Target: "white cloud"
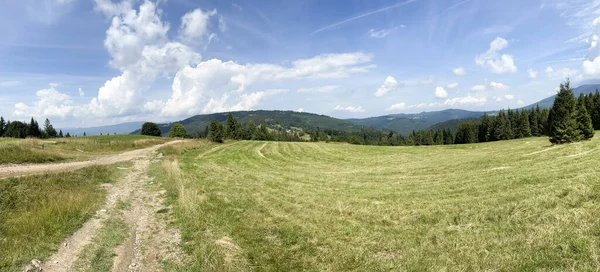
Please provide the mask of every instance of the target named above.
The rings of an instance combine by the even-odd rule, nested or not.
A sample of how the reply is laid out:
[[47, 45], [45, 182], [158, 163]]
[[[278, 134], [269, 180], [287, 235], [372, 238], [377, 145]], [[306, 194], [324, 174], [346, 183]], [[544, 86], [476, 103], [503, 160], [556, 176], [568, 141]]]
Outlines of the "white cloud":
[[433, 75], [429, 75], [428, 77], [424, 79], [419, 81], [419, 84], [424, 85], [431, 85], [435, 83], [435, 77]]
[[[195, 67], [186, 66], [175, 75], [172, 87], [173, 92], [171, 97], [167, 102], [161, 113], [165, 116], [181, 116], [195, 114], [201, 109], [205, 112], [215, 112], [223, 108], [227, 108], [226, 104], [232, 99], [232, 95], [239, 93], [258, 83], [303, 79], [346, 78], [352, 74], [364, 72], [370, 70], [372, 66], [364, 64], [371, 61], [372, 55], [361, 53], [347, 53], [343, 54], [334, 54], [320, 55], [313, 58], [294, 61], [290, 68], [269, 64], [249, 64], [241, 65], [231, 61], [226, 62], [216, 59], [201, 62]], [[206, 105], [203, 110], [201, 105]]]
[[390, 106], [390, 107], [385, 110], [387, 111], [396, 111], [406, 109], [406, 103], [402, 102], [403, 103], [398, 103]]
[[401, 25], [399, 26], [387, 29], [378, 30], [372, 29], [369, 30], [368, 33], [371, 38], [383, 38], [385, 37], [395, 30], [399, 28], [404, 28], [405, 26], [406, 25]]
[[81, 89], [83, 88], [78, 88], [78, 92], [81, 97], [83, 97], [85, 95], [83, 90]]
[[524, 105], [525, 104], [523, 100], [518, 100], [517, 103], [517, 105]]
[[447, 85], [446, 88], [451, 89], [453, 89], [459, 86], [459, 83], [451, 83]]
[[453, 69], [453, 73], [457, 76], [465, 76], [466, 74], [466, 70], [462, 67], [458, 67]]
[[356, 107], [349, 106], [347, 107], [340, 106], [342, 105], [338, 105], [333, 109], [339, 111], [344, 111], [356, 113], [361, 113], [366, 111], [360, 106]]
[[219, 17], [219, 22], [218, 20], [219, 30], [222, 32], [226, 32], [228, 28], [227, 25], [226, 21], [225, 21], [224, 17], [220, 16]]
[[487, 89], [485, 85], [476, 85], [472, 87], [471, 90], [474, 91], [478, 92], [483, 91], [485, 91]]
[[528, 69], [527, 72], [528, 74], [528, 78], [532, 80], [536, 79], [537, 77], [537, 71], [536, 71], [532, 69]]
[[504, 94], [504, 99], [509, 100], [514, 100], [514, 95], [510, 94], [506, 94], [505, 96]]
[[439, 86], [435, 88], [435, 97], [438, 98], [446, 98], [448, 95], [447, 91], [442, 87]]
[[296, 111], [301, 113], [304, 112], [304, 109], [302, 108], [300, 108]]
[[296, 91], [299, 93], [322, 93], [331, 92], [336, 89], [340, 87], [338, 86], [323, 86], [319, 87], [305, 88], [300, 88]]
[[498, 36], [495, 40], [490, 43], [490, 47], [488, 51], [480, 55], [476, 56], [475, 63], [479, 66], [488, 68], [493, 73], [499, 74], [515, 72], [518, 70], [514, 63], [514, 59], [512, 55], [506, 54], [501, 55], [498, 53], [508, 47], [508, 41]]
[[497, 90], [506, 90], [510, 88], [509, 86], [503, 84], [503, 83], [496, 82], [492, 82], [491, 81], [490, 86], [493, 88]]
[[376, 97], [380, 97], [385, 95], [392, 91], [397, 90], [395, 89], [400, 88], [405, 85], [401, 83], [399, 85], [397, 82], [392, 76], [388, 76], [385, 80], [383, 84], [374, 94]]
[[583, 63], [583, 70], [584, 74], [593, 76], [594, 77], [600, 77], [600, 24], [600, 17], [593, 20], [592, 25], [593, 28], [592, 33], [586, 41], [589, 45], [588, 51], [586, 57], [587, 58]]
[[444, 105], [449, 106], [455, 106], [474, 105], [482, 105], [486, 103], [487, 103], [487, 99], [484, 97], [477, 97], [469, 95], [468, 96], [462, 97], [458, 97], [450, 99], [447, 99], [444, 103]]
[[0, 82], [0, 87], [11, 87], [16, 86], [21, 84], [21, 82], [20, 81], [16, 81], [12, 80], [10, 81], [6, 81]]
[[548, 66], [545, 70], [546, 73], [549, 74], [553, 73], [554, 71], [554, 69], [550, 66]]
[[53, 118], [64, 118], [73, 116], [78, 108], [73, 105], [71, 98], [69, 95], [62, 93], [55, 89], [56, 86], [51, 85], [49, 89], [43, 89], [36, 92], [37, 101], [33, 102], [31, 106], [29, 106], [23, 103], [19, 103], [15, 104], [15, 109], [13, 113], [15, 116], [26, 117], [37, 117], [38, 119]]
[[[181, 25], [179, 30], [179, 34], [181, 39], [187, 42], [193, 43], [197, 43], [203, 40], [208, 34], [208, 28], [210, 17], [215, 16], [217, 13], [216, 9], [209, 11], [203, 11], [199, 8], [185, 14], [181, 19]], [[221, 18], [219, 21], [221, 28]]]

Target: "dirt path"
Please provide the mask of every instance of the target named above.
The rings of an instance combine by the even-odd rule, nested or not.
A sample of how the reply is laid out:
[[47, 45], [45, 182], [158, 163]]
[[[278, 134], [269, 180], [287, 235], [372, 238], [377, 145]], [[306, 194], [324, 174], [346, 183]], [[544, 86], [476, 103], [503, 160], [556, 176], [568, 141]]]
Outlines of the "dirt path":
[[64, 163], [41, 164], [21, 165], [0, 166], [0, 178], [23, 176], [55, 172], [62, 172], [71, 171], [93, 165], [108, 165], [124, 161], [128, 161], [140, 157], [146, 156], [150, 153], [164, 146], [183, 142], [179, 140], [142, 149], [130, 151], [115, 155], [100, 158], [92, 160]]
[[[81, 228], [62, 243], [57, 252], [42, 265], [44, 271], [74, 271], [74, 265], [84, 248], [89, 245], [93, 238], [102, 227], [104, 222], [111, 214], [115, 214], [118, 208], [116, 204], [120, 201], [125, 201], [131, 203], [130, 208], [118, 214], [129, 226], [129, 238], [122, 243], [116, 250], [112, 271], [161, 271], [161, 261], [180, 263], [184, 255], [179, 249], [180, 237], [178, 230], [167, 227], [166, 221], [158, 217], [158, 211], [165, 208], [162, 202], [162, 195], [165, 191], [155, 192], [151, 191], [146, 188], [152, 181], [147, 174], [151, 162], [157, 158], [159, 146], [125, 153], [118, 156], [87, 162], [91, 164], [106, 164], [126, 160], [133, 160], [134, 165], [124, 177], [112, 186], [107, 186], [108, 194], [104, 207]], [[72, 167], [84, 167], [77, 164], [73, 165], [68, 164]], [[72, 169], [64, 165], [65, 169]]]

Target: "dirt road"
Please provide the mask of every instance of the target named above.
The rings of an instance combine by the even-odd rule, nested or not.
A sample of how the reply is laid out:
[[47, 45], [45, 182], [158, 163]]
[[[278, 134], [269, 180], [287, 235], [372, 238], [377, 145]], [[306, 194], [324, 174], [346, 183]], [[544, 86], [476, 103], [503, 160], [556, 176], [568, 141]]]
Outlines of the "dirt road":
[[41, 164], [19, 165], [0, 166], [0, 178], [13, 177], [31, 175], [55, 172], [60, 172], [71, 171], [85, 167], [95, 165], [108, 165], [124, 161], [129, 161], [135, 158], [146, 156], [150, 153], [166, 145], [181, 143], [181, 140], [178, 140], [146, 148], [126, 152], [115, 155], [98, 158], [93, 160], [73, 162], [63, 163]]
[[[15, 166], [0, 168], [0, 176], [18, 176], [51, 172], [69, 171], [92, 165], [112, 164], [123, 161], [133, 161], [133, 165], [122, 178], [113, 184], [103, 184], [107, 191], [107, 198], [102, 208], [78, 230], [62, 242], [59, 246], [56, 253], [42, 263], [40, 269], [30, 271], [86, 271], [86, 264], [94, 261], [85, 259], [83, 251], [94, 247], [94, 238], [100, 234], [105, 222], [110, 218], [117, 218], [126, 223], [129, 230], [127, 239], [122, 242], [120, 246], [113, 248], [115, 254], [111, 271], [162, 271], [161, 263], [165, 261], [174, 264], [179, 264], [185, 259], [185, 255], [180, 248], [180, 236], [178, 230], [168, 226], [162, 211], [169, 207], [163, 206], [163, 194], [166, 192], [149, 189], [153, 182], [147, 173], [152, 162], [158, 162], [161, 156], [156, 150], [165, 145], [174, 144], [182, 141], [175, 141], [164, 144], [89, 161], [55, 164]], [[130, 207], [126, 209], [119, 207], [118, 203], [130, 203]]]

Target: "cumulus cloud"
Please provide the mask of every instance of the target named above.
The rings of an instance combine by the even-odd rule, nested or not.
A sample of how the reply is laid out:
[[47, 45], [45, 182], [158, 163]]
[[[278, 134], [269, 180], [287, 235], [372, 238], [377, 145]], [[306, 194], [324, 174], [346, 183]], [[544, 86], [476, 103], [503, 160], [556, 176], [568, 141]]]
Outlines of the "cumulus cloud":
[[[208, 28], [210, 17], [215, 16], [217, 13], [216, 9], [209, 11], [203, 11], [199, 8], [185, 14], [181, 19], [181, 25], [179, 31], [180, 38], [184, 41], [192, 43], [197, 43], [201, 41], [208, 36]], [[219, 23], [221, 30], [226, 29], [224, 22], [221, 18], [219, 19]]]
[[508, 47], [508, 41], [498, 36], [495, 40], [490, 43], [490, 47], [488, 51], [480, 55], [476, 56], [475, 63], [479, 66], [487, 68], [493, 73], [499, 74], [515, 72], [518, 70], [514, 63], [514, 59], [512, 55], [506, 54], [502, 54], [498, 53]]
[[78, 92], [81, 97], [83, 97], [85, 95], [83, 90], [81, 89], [83, 88], [78, 88]]
[[13, 113], [15, 116], [26, 117], [30, 117], [32, 116], [42, 118], [65, 118], [74, 116], [75, 112], [78, 108], [74, 106], [70, 96], [66, 94], [59, 92], [54, 84], [50, 84], [50, 88], [37, 91], [36, 96], [37, 100], [30, 105], [19, 103], [15, 104], [15, 109]]
[[510, 88], [509, 86], [503, 84], [503, 83], [496, 82], [492, 82], [491, 81], [490, 86], [493, 88], [497, 90], [506, 90]]
[[459, 83], [451, 83], [447, 85], [446, 88], [451, 89], [453, 89], [459, 86]]
[[405, 85], [401, 83], [399, 85], [398, 83], [392, 76], [388, 76], [385, 80], [383, 84], [375, 93], [374, 95], [377, 97], [381, 97], [387, 94], [392, 91], [396, 90], [396, 89], [401, 87]]
[[527, 72], [528, 74], [528, 78], [532, 80], [536, 79], [537, 77], [537, 71], [536, 71], [532, 69], [528, 69]]
[[303, 88], [300, 88], [296, 91], [299, 93], [324, 93], [331, 92], [340, 87], [338, 86], [323, 86], [319, 87]]
[[439, 86], [435, 88], [435, 97], [438, 98], [446, 98], [448, 95], [447, 91], [442, 87]]
[[462, 67], [458, 67], [453, 69], [453, 73], [457, 76], [465, 76], [466, 74], [466, 70]]
[[300, 108], [296, 111], [301, 113], [304, 112], [304, 109], [302, 108]]
[[340, 105], [338, 105], [333, 109], [339, 111], [344, 111], [356, 113], [361, 113], [366, 111], [360, 106], [356, 107], [349, 106], [345, 107], [344, 107]]
[[592, 23], [593, 30], [591, 35], [586, 41], [589, 45], [588, 51], [586, 56], [586, 60], [583, 63], [583, 70], [586, 75], [600, 76], [600, 47], [599, 43], [600, 39], [600, 16], [599, 18], [594, 19]]
[[402, 102], [403, 103], [398, 103], [390, 106], [390, 107], [385, 110], [387, 111], [396, 111], [406, 109], [406, 103]]
[[550, 66], [548, 66], [545, 70], [546, 73], [549, 74], [553, 73], [554, 71], [554, 69]]
[[483, 91], [485, 91], [487, 89], [485, 85], [476, 85], [472, 87], [471, 90], [474, 91], [478, 92]]
[[[161, 112], [165, 116], [177, 116], [195, 114], [201, 106], [207, 104], [201, 112], [214, 112], [231, 107], [224, 106], [231, 98], [231, 94], [240, 93], [257, 83], [270, 82], [308, 78], [314, 79], [331, 78], [346, 78], [352, 74], [368, 71], [373, 66], [364, 64], [371, 61], [372, 55], [360, 53], [330, 54], [320, 55], [310, 59], [303, 59], [292, 62], [292, 66], [288, 68], [283, 66], [268, 64], [249, 64], [241, 65], [231, 61], [226, 62], [216, 59], [201, 62], [195, 67], [187, 66], [180, 70], [175, 76], [172, 87], [172, 95]], [[222, 105], [217, 107], [212, 105]]]
[[519, 100], [516, 102], [518, 103], [516, 104], [521, 106], [525, 104], [523, 100]]
[[514, 100], [514, 96], [510, 94], [506, 94], [505, 96], [504, 94], [504, 98], [507, 100]]

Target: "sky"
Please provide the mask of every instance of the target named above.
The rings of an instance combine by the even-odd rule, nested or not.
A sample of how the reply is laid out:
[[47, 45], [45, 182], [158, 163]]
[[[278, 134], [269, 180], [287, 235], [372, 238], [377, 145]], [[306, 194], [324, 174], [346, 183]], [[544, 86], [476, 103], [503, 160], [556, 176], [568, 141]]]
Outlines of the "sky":
[[451, 108], [482, 111], [515, 108], [536, 102], [555, 93], [560, 83], [569, 77], [573, 86], [600, 82], [600, 0], [327, 0], [278, 1], [274, 0], [92, 0], [0, 0], [0, 115], [9, 120], [50, 119], [56, 126], [81, 127], [104, 125], [133, 121], [176, 121], [198, 114], [243, 110], [291, 110], [323, 114], [339, 118], [359, 118], [391, 114], [441, 110]]

